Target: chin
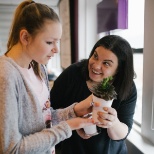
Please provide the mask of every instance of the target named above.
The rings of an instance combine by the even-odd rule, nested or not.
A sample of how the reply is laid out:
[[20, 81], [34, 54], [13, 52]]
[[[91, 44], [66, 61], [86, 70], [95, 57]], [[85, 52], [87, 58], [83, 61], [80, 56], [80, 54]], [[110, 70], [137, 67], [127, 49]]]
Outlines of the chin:
[[89, 73], [89, 76], [90, 80], [96, 82], [100, 82], [102, 79], [95, 77], [93, 76], [95, 75], [90, 75]]
[[91, 78], [90, 76], [90, 80], [94, 82], [100, 82], [102, 79]]

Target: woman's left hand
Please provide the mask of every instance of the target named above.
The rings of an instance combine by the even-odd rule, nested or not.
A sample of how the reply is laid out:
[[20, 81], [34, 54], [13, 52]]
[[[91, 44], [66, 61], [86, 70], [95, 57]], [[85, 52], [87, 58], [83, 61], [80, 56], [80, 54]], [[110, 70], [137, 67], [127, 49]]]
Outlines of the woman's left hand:
[[92, 95], [91, 95], [84, 100], [76, 104], [74, 108], [74, 113], [75, 111], [76, 116], [80, 117], [92, 112], [92, 104], [93, 106], [92, 101]]
[[110, 107], [105, 107], [103, 108], [105, 111], [106, 112], [100, 111], [96, 114], [98, 114], [98, 119], [100, 122], [101, 123], [97, 123], [96, 122], [97, 126], [104, 128], [109, 128], [115, 125], [118, 120], [117, 116], [117, 112], [114, 108]]
[[102, 112], [100, 111], [96, 114], [98, 114], [98, 120], [101, 122], [96, 124], [98, 127], [107, 128], [107, 132], [109, 137], [113, 140], [119, 140], [125, 138], [128, 133], [128, 126], [124, 123], [120, 122], [117, 116], [117, 112], [114, 108], [110, 107], [106, 107], [102, 108], [106, 111], [106, 113], [102, 111]]

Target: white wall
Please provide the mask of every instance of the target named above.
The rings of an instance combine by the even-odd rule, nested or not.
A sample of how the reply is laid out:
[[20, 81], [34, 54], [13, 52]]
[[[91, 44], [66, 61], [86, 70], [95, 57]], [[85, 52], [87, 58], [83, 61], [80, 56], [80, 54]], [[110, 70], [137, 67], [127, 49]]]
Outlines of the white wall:
[[94, 45], [98, 39], [97, 30], [97, 24], [96, 11], [96, 7], [97, 3], [101, 0], [79, 0], [79, 19], [79, 35], [78, 33], [79, 41], [79, 60], [83, 59], [84, 58], [88, 58], [91, 51]]

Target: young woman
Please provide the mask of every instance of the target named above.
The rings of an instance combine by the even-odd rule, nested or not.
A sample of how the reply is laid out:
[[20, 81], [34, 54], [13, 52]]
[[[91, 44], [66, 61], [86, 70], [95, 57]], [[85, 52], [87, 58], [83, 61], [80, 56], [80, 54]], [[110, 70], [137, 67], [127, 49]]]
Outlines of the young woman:
[[[133, 55], [132, 50], [128, 42], [124, 39], [118, 36], [113, 35], [109, 35], [102, 38], [95, 44], [92, 50], [88, 59], [71, 65], [65, 70], [62, 73], [56, 80], [53, 87], [50, 92], [51, 98], [51, 103], [54, 109], [66, 107], [70, 105], [74, 102], [79, 101], [85, 98], [91, 94], [91, 86], [107, 77], [111, 76], [115, 77], [114, 78], [113, 86], [114, 84], [117, 94], [117, 99], [113, 101], [112, 106], [105, 109], [108, 113], [98, 112], [98, 119], [101, 123], [96, 125], [101, 129], [101, 132], [97, 135], [89, 138], [85, 136], [83, 129], [78, 130], [68, 139], [62, 142], [62, 144], [57, 146], [57, 149], [60, 149], [61, 154], [121, 154], [127, 154], [127, 149], [125, 144], [125, 140], [130, 131], [132, 127], [133, 122], [133, 118], [137, 96], [136, 88], [133, 80], [134, 76], [133, 61]], [[70, 92], [72, 94], [69, 96]]]
[[91, 108], [92, 97], [90, 96], [79, 103], [75, 103], [69, 107], [59, 110], [54, 110], [50, 108], [48, 82], [46, 71], [44, 66], [48, 61], [51, 58], [58, 52], [57, 43], [61, 37], [62, 31], [58, 16], [52, 9], [45, 5], [28, 0], [22, 2], [17, 8], [15, 14], [14, 21], [13, 21], [7, 46], [9, 47], [6, 54], [0, 57], [0, 107], [0, 153], [7, 154], [13, 153], [28, 154], [54, 154], [54, 146], [61, 141], [71, 136], [73, 130], [92, 124], [92, 120], [80, 118], [74, 118], [77, 116], [82, 116], [87, 113], [91, 112]]

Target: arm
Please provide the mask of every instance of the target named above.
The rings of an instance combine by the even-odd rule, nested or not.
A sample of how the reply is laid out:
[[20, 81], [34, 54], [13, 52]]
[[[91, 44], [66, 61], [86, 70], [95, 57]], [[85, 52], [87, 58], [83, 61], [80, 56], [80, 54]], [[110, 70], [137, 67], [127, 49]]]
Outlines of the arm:
[[107, 107], [104, 107], [104, 110], [108, 113], [98, 112], [98, 119], [100, 122], [100, 124], [97, 124], [98, 126], [103, 128], [107, 128], [108, 136], [113, 140], [119, 140], [125, 138], [128, 133], [128, 126], [124, 123], [120, 122], [117, 116], [117, 113], [115, 109]]
[[[34, 131], [34, 130], [29, 133], [31, 131], [27, 129], [23, 133], [23, 129], [24, 129], [22, 124], [24, 123], [26, 119], [21, 118], [20, 113], [21, 112], [20, 107], [20, 101], [19, 93], [22, 94], [21, 88], [20, 90], [21, 85], [18, 83], [21, 82], [17, 79], [21, 78], [21, 77], [18, 72], [9, 65], [8, 69], [3, 69], [3, 65], [0, 64], [0, 67], [2, 66], [2, 68], [0, 68], [0, 84], [1, 85], [0, 92], [0, 117], [1, 115], [0, 122], [0, 137], [1, 135], [0, 144], [0, 153], [35, 153], [33, 154], [38, 153], [47, 152], [49, 149], [51, 147], [63, 140], [71, 136], [72, 133], [70, 128], [66, 122], [63, 122], [56, 126], [55, 126], [51, 129], [43, 129], [43, 127], [42, 126]], [[27, 123], [28, 129], [30, 125], [27, 121]], [[24, 85], [23, 81], [21, 84]], [[29, 118], [27, 120], [30, 122]], [[26, 106], [25, 109], [26, 111]]]
[[125, 124], [119, 121], [119, 119], [117, 118], [114, 125], [110, 127], [107, 129], [108, 135], [112, 140], [118, 140], [122, 139], [126, 137], [128, 133], [128, 126]]
[[62, 121], [77, 117], [82, 117], [84, 115], [92, 112], [92, 103], [91, 105], [92, 99], [92, 95], [91, 95], [82, 101], [78, 103], [73, 104], [68, 107], [67, 108], [54, 110], [51, 107], [52, 118], [54, 125], [60, 122], [61, 121]]

